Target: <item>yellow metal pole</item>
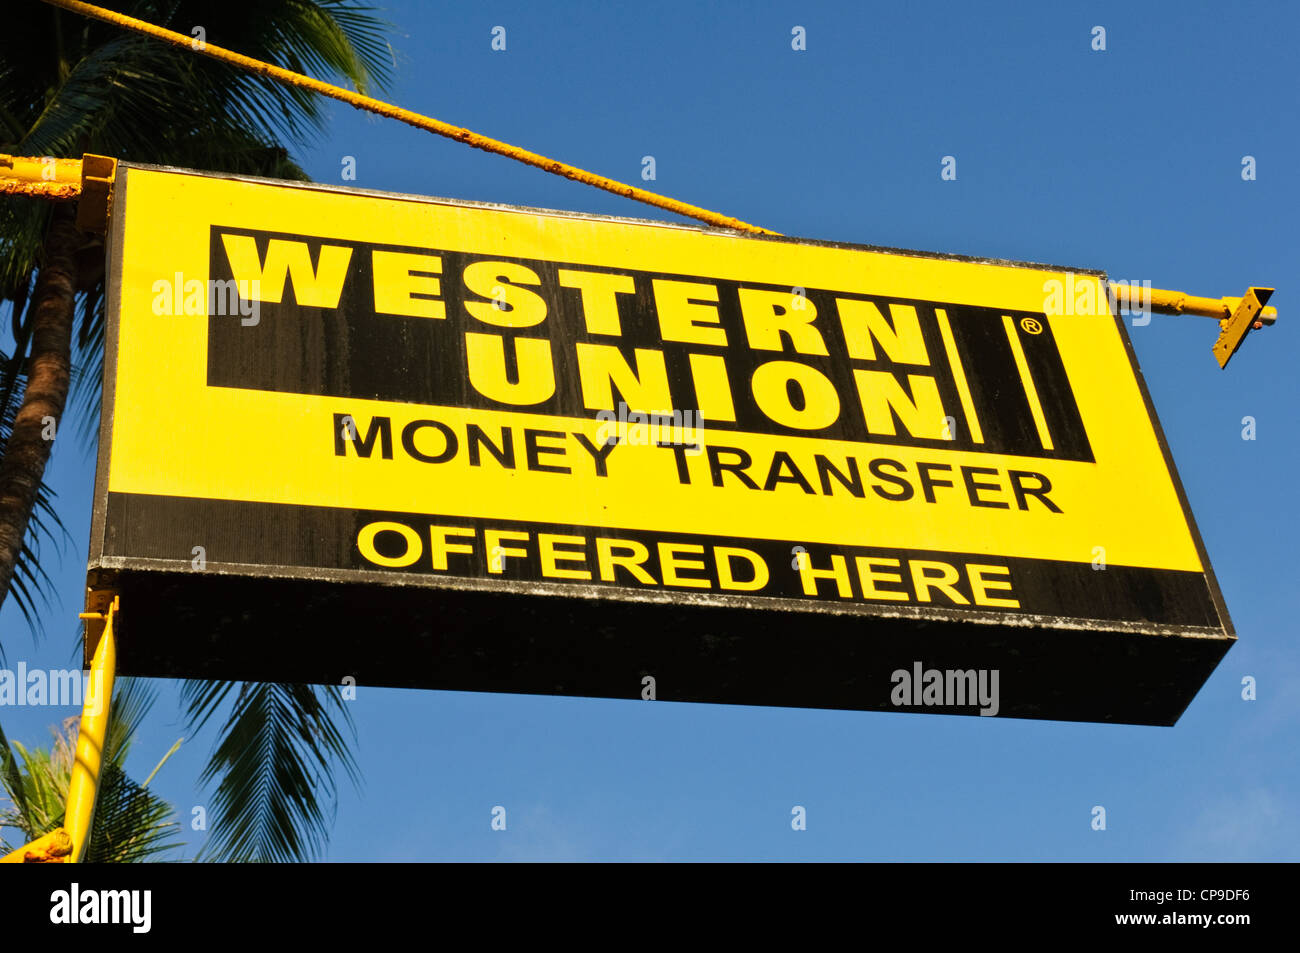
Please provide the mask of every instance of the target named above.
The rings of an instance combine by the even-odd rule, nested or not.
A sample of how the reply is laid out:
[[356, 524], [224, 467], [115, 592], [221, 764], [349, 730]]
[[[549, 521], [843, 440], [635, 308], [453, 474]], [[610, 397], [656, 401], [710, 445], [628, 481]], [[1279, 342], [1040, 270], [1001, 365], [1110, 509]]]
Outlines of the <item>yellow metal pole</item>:
[[731, 217], [632, 186], [567, 164], [521, 148], [421, 114], [204, 42], [196, 41], [194, 37], [174, 32], [135, 18], [76, 0], [43, 0], [50, 5], [156, 38], [176, 47], [201, 54], [292, 86], [308, 89], [348, 104], [466, 144], [479, 149], [504, 156], [544, 170], [624, 197], [721, 227], [762, 234], [779, 234]]
[[73, 201], [80, 196], [82, 188], [82, 160], [47, 157], [23, 157], [0, 155], [0, 194], [21, 195], [59, 201]]
[[113, 624], [115, 615], [120, 608], [119, 597], [114, 596], [105, 613], [81, 613], [80, 618], [104, 621], [104, 628], [93, 656], [90, 671], [90, 685], [83, 703], [83, 708], [65, 811], [64, 827], [73, 844], [69, 862], [79, 862], [83, 856], [90, 831], [96, 803], [115, 675], [116, 652]]
[[[1219, 298], [1200, 297], [1177, 291], [1150, 289], [1151, 310], [1156, 313], [1175, 315], [1187, 314], [1217, 318], [1223, 320], [1230, 318], [1242, 299], [1229, 297]], [[1260, 323], [1268, 325], [1275, 323], [1277, 316], [1276, 308], [1266, 306], [1256, 318]], [[1132, 294], [1145, 296], [1147, 291], [1143, 290]]]
[[86, 153], [80, 160], [49, 157], [23, 157], [0, 154], [0, 195], [14, 195], [56, 201], [77, 201], [77, 228], [102, 234], [105, 230], [117, 163], [115, 158]]

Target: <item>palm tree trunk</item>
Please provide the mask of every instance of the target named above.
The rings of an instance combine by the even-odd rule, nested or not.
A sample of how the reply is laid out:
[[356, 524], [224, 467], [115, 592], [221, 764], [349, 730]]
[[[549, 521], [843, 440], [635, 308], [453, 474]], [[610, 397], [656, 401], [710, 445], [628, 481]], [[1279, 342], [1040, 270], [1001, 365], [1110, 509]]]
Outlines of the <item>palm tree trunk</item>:
[[[75, 224], [75, 205], [61, 202], [55, 206], [43, 247], [43, 258], [30, 306], [32, 348], [27, 370], [27, 385], [9, 439], [0, 458], [0, 605], [6, 598], [52, 446], [52, 440], [47, 438], [57, 426], [65, 406], [70, 380], [70, 350], [76, 286], [76, 254], [80, 240]], [[52, 417], [54, 428], [48, 426]]]

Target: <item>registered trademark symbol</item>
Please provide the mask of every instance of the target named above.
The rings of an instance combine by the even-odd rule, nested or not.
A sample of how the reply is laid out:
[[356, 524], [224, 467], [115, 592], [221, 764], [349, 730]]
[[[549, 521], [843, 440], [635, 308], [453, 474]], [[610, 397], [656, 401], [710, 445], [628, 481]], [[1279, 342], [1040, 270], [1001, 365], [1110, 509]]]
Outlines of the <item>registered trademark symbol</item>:
[[1038, 320], [1031, 318], [1023, 318], [1020, 323], [1025, 332], [1036, 335], [1041, 333], [1042, 329], [1042, 325]]

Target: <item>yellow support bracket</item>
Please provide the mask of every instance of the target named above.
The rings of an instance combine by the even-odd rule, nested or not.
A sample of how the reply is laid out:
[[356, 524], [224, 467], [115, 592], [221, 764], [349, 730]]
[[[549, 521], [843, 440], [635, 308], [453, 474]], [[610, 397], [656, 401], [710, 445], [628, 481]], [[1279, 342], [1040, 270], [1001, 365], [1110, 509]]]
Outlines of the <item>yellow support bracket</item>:
[[1191, 314], [1219, 319], [1221, 332], [1212, 349], [1221, 368], [1226, 368], [1227, 363], [1240, 347], [1249, 332], [1275, 323], [1278, 316], [1276, 308], [1266, 306], [1275, 289], [1267, 287], [1250, 287], [1242, 298], [1223, 297], [1218, 299], [1191, 295], [1181, 292], [1156, 289], [1150, 289], [1150, 309], [1156, 313], [1175, 315]]
[[[1276, 310], [1264, 307], [1275, 289], [1269, 288], [1251, 287], [1245, 296], [1233, 305], [1231, 315], [1227, 318], [1220, 319], [1220, 334], [1213, 348], [1213, 352], [1222, 369], [1240, 347], [1246, 335], [1252, 330], [1262, 329], [1265, 324], [1272, 324], [1276, 319]], [[1269, 310], [1273, 312], [1272, 317], [1268, 315]]]
[[82, 189], [78, 206], [77, 227], [82, 230], [103, 234], [106, 230], [116, 171], [117, 162], [115, 158], [91, 154], [85, 154], [82, 159], [81, 180]]

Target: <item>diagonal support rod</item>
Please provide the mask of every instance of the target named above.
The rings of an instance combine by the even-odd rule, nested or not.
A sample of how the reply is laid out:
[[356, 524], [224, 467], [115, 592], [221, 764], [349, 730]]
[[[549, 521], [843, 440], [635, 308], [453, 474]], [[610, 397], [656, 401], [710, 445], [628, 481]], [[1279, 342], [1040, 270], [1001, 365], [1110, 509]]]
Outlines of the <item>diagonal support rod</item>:
[[72, 841], [71, 862], [81, 862], [92, 825], [102, 771], [103, 755], [107, 734], [116, 667], [116, 642], [113, 629], [116, 615], [120, 608], [120, 597], [114, 595], [105, 612], [82, 612], [79, 617], [88, 621], [87, 634], [89, 638], [95, 622], [102, 622], [103, 630], [95, 649], [90, 668], [90, 682], [84, 702], [65, 811], [64, 827]]
[[572, 180], [640, 202], [720, 227], [760, 234], [779, 234], [734, 218], [623, 183], [436, 119], [222, 48], [132, 17], [76, 0], [42, 0], [52, 6], [159, 39], [173, 46], [203, 55], [288, 85], [307, 89], [350, 105], [492, 153], [498, 154]]

